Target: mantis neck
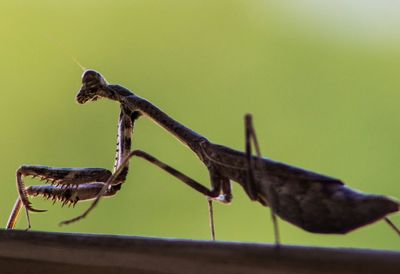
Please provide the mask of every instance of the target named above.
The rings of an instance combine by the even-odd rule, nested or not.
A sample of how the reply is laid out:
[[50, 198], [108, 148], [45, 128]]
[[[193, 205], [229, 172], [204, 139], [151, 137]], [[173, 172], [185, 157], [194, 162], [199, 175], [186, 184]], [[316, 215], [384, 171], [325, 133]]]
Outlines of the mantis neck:
[[192, 130], [186, 127], [172, 118], [157, 107], [145, 99], [135, 95], [127, 89], [123, 87], [119, 86], [112, 85], [112, 89], [116, 92], [116, 98], [123, 106], [128, 108], [132, 111], [138, 111], [152, 120], [157, 124], [166, 130], [191, 149], [196, 153], [198, 153], [199, 147], [198, 145], [200, 141], [208, 140], [206, 138]]

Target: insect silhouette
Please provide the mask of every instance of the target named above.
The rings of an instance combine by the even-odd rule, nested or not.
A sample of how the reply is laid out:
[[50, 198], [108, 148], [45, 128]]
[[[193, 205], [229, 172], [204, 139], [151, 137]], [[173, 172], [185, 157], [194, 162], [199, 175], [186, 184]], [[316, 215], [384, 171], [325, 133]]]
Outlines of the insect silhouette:
[[[206, 196], [209, 202], [212, 237], [215, 237], [212, 212], [212, 200], [224, 203], [232, 202], [231, 181], [239, 183], [252, 201], [256, 201], [271, 209], [271, 215], [274, 226], [275, 242], [279, 245], [279, 233], [276, 215], [290, 223], [312, 233], [343, 234], [376, 221], [384, 219], [400, 236], [400, 232], [386, 216], [400, 210], [400, 203], [393, 199], [380, 195], [365, 194], [348, 188], [341, 180], [262, 157], [253, 124], [251, 115], [245, 115], [245, 152], [234, 150], [228, 147], [212, 143], [206, 138], [181, 124], [173, 119], [150, 102], [119, 85], [108, 84], [101, 74], [93, 70], [86, 70], [82, 78], [82, 86], [76, 97], [78, 103], [82, 104], [102, 98], [106, 98], [119, 102], [121, 107], [119, 142], [124, 142], [123, 135], [130, 142], [119, 156], [113, 173], [102, 169], [97, 171], [102, 175], [88, 172], [92, 169], [66, 170], [54, 170], [46, 167], [32, 173], [32, 167], [22, 168], [17, 173], [17, 180], [21, 203], [29, 211], [37, 211], [29, 204], [28, 195], [45, 195], [74, 204], [78, 195], [80, 200], [95, 198], [90, 207], [78, 217], [60, 223], [67, 224], [83, 219], [97, 204], [102, 196], [110, 196], [119, 190], [126, 177], [129, 159], [135, 156], [145, 159], [169, 173], [196, 191]], [[131, 133], [127, 131], [133, 129], [133, 122], [140, 116], [146, 116], [169, 132], [192, 150], [208, 169], [211, 183], [211, 190], [142, 150], [135, 150], [129, 153]], [[60, 186], [42, 186], [25, 188], [18, 174], [40, 176], [49, 179]], [[93, 184], [97, 187], [86, 196], [82, 195]], [[121, 118], [127, 125], [121, 127]], [[9, 224], [14, 219], [12, 213]], [[255, 147], [256, 155], [251, 152]]]

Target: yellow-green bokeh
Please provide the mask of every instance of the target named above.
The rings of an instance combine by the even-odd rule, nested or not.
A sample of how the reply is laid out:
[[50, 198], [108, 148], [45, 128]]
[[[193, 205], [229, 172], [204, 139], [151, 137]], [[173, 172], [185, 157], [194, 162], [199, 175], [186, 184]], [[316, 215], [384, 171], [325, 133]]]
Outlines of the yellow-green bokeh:
[[[263, 153], [271, 158], [340, 178], [352, 187], [367, 192], [400, 197], [400, 76], [400, 23], [394, 19], [393, 8], [376, 8], [373, 13], [363, 1], [346, 1], [354, 4], [350, 10], [343, 1], [325, 6], [314, 1], [236, 1], [232, 0], [174, 1], [6, 1], [0, 0], [0, 61], [1, 89], [0, 112], [1, 125], [0, 146], [1, 155], [0, 170], [2, 183], [0, 200], [1, 224], [5, 223], [17, 195], [15, 184], [15, 170], [22, 164], [36, 164], [63, 167], [113, 167], [118, 107], [115, 102], [101, 101], [81, 106], [74, 102], [74, 97], [80, 86], [81, 71], [71, 56], [75, 56], [84, 66], [99, 70], [110, 82], [124, 85], [154, 103], [179, 121], [214, 141], [240, 150], [244, 149], [243, 114], [252, 112]], [[59, 228], [58, 222], [81, 213], [88, 205], [83, 203], [72, 210], [37, 199], [33, 199], [34, 207], [50, 209], [46, 214], [32, 214], [32, 225], [35, 230], [117, 234], [198, 239], [209, 239], [207, 204], [205, 199], [168, 175], [145, 162], [135, 159], [127, 181], [120, 193], [113, 199], [104, 199], [88, 218], [76, 224]], [[217, 239], [233, 241], [273, 242], [273, 235], [268, 209], [249, 201], [240, 187], [234, 184], [234, 200], [231, 206], [216, 205]], [[208, 186], [208, 172], [189, 150], [145, 118], [137, 122], [133, 145], [154, 155]], [[311, 234], [280, 221], [282, 240], [286, 244], [399, 249], [400, 243], [397, 237], [382, 221], [344, 236], [332, 236]], [[18, 228], [25, 228], [26, 221], [23, 215]], [[393, 216], [394, 222], [400, 225], [399, 216]], [[27, 180], [28, 185], [38, 181]]]

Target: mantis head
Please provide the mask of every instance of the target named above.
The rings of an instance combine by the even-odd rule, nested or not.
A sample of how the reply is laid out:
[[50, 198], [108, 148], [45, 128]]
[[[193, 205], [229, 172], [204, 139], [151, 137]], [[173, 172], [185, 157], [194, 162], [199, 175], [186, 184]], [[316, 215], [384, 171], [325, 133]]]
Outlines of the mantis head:
[[82, 80], [82, 86], [76, 97], [78, 103], [82, 104], [88, 101], [95, 101], [101, 97], [105, 95], [107, 88], [108, 84], [104, 77], [99, 73], [93, 70], [87, 70], [83, 73]]

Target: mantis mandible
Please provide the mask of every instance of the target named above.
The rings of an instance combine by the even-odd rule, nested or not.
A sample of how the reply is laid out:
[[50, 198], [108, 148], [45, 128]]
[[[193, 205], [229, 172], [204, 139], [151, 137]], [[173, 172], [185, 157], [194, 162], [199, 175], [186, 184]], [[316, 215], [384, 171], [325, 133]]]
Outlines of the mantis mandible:
[[[149, 118], [169, 132], [192, 150], [208, 169], [210, 176], [211, 190], [196, 181], [147, 153], [139, 150], [134, 150], [118, 160], [119, 164], [112, 175], [107, 172], [107, 180], [90, 177], [102, 183], [90, 197], [95, 199], [89, 208], [80, 216], [60, 223], [67, 224], [83, 219], [97, 204], [102, 196], [108, 196], [114, 188], [119, 188], [126, 176], [129, 159], [134, 156], [140, 157], [152, 163], [174, 176], [187, 185], [207, 197], [212, 214], [212, 201], [216, 200], [226, 204], [232, 201], [231, 180], [239, 183], [252, 201], [256, 201], [271, 209], [271, 216], [274, 224], [275, 242], [279, 244], [279, 233], [276, 215], [290, 223], [312, 233], [343, 234], [377, 221], [383, 219], [400, 235], [400, 232], [386, 216], [400, 210], [400, 203], [393, 199], [380, 195], [365, 194], [351, 189], [338, 179], [320, 174], [262, 157], [253, 125], [251, 115], [245, 115], [245, 152], [236, 151], [228, 147], [211, 143], [208, 139], [181, 124], [173, 119], [150, 102], [136, 95], [122, 86], [109, 84], [101, 74], [93, 70], [86, 70], [82, 78], [82, 86], [77, 96], [77, 101], [81, 104], [102, 98], [106, 98], [120, 102], [122, 112], [136, 114], [136, 118], [144, 116]], [[27, 210], [36, 211], [30, 206], [27, 196], [32, 194], [25, 190], [23, 184], [18, 184], [20, 199]], [[55, 188], [50, 190], [52, 197], [59, 189]], [[211, 215], [212, 234], [214, 239], [213, 219]], [[254, 145], [256, 156], [251, 152]], [[78, 187], [75, 192], [80, 192]]]

